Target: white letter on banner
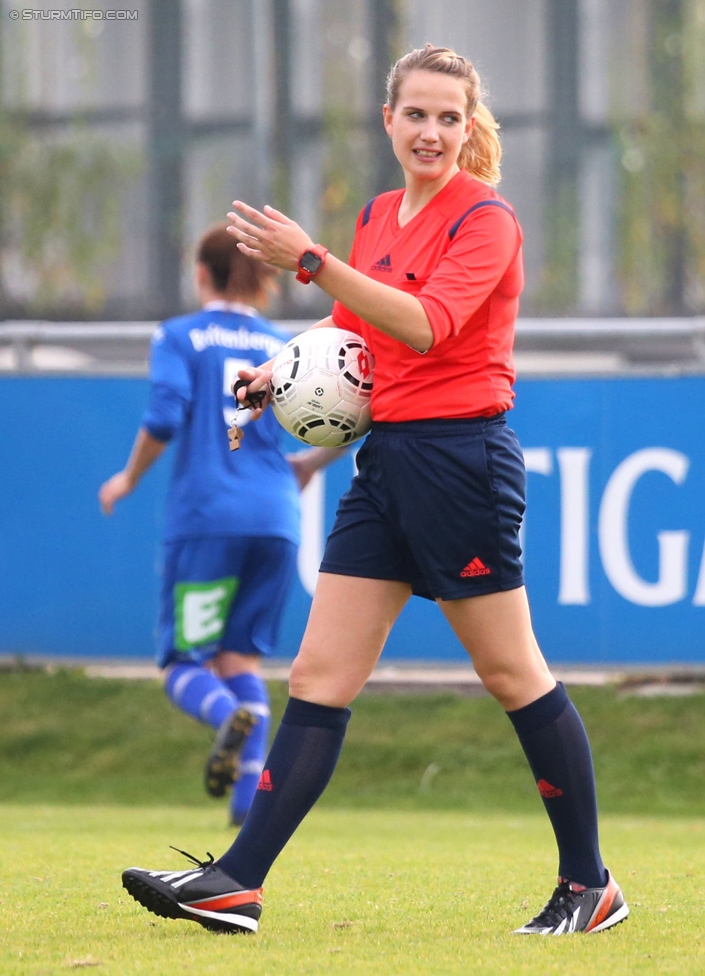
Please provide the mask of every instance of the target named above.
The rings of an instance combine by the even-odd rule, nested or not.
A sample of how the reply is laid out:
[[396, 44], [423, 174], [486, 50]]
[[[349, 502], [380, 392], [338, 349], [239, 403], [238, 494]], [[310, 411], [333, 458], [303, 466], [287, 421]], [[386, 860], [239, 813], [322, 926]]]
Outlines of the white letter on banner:
[[628, 543], [628, 519], [631, 497], [636, 483], [643, 474], [650, 471], [659, 471], [667, 475], [678, 485], [685, 479], [689, 466], [689, 459], [681, 453], [667, 448], [648, 448], [636, 452], [624, 460], [614, 471], [606, 487], [600, 509], [598, 531], [600, 552], [605, 573], [617, 592], [631, 602], [645, 606], [665, 606], [685, 598], [687, 586], [687, 553], [689, 533], [685, 531], [662, 531], [657, 534], [659, 550], [659, 576], [657, 582], [650, 583], [639, 576], [632, 563]]
[[308, 594], [312, 596], [316, 585], [318, 572], [323, 553], [324, 539], [325, 489], [325, 475], [320, 471], [315, 473], [301, 494], [301, 545], [299, 549], [297, 562], [299, 575], [302, 585]]
[[584, 605], [590, 603], [589, 578], [589, 482], [588, 475], [592, 451], [587, 448], [561, 448], [557, 452], [561, 484], [561, 524], [559, 604]]
[[537, 473], [549, 476], [553, 471], [553, 465], [551, 451], [549, 448], [526, 448], [523, 452], [525, 467], [527, 472]]
[[693, 600], [693, 604], [696, 606], [705, 606], [705, 544], [704, 542], [703, 552], [696, 589]]

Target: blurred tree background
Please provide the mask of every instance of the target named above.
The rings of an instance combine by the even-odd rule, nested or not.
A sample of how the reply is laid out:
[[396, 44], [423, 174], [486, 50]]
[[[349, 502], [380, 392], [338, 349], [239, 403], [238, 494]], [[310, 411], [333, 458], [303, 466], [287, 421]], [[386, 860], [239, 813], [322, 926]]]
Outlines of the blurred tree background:
[[[500, 190], [515, 206], [525, 229], [527, 278], [523, 315], [683, 316], [705, 313], [705, 0], [498, 0], [490, 5], [471, 0], [347, 0], [121, 0], [110, 5], [120, 16], [107, 21], [105, 4], [72, 5], [64, 0], [36, 4], [32, 19], [10, 19], [10, 3], [0, 5], [0, 314], [4, 319], [153, 320], [185, 310], [194, 302], [189, 270], [194, 242], [205, 226], [224, 219], [234, 197], [279, 206], [342, 258], [348, 251], [356, 215], [370, 197], [398, 184], [399, 174], [379, 117], [389, 65], [403, 52], [426, 41], [451, 46], [475, 62], [490, 92], [489, 105], [500, 121], [505, 149], [505, 176]], [[326, 298], [287, 280], [273, 313], [283, 318], [307, 318], [328, 311]]]
[[652, 2], [644, 48], [649, 97], [642, 114], [615, 127], [615, 140], [621, 163], [619, 246], [619, 269], [622, 305], [627, 314], [685, 315], [705, 309], [705, 5], [699, 0], [659, 0]]

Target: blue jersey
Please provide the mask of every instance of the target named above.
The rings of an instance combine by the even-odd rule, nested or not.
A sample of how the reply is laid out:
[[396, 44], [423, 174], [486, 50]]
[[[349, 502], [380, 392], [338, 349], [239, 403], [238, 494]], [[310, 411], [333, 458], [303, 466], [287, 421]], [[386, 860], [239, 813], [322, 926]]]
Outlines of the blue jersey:
[[293, 470], [281, 451], [282, 431], [271, 410], [267, 410], [257, 422], [249, 423], [249, 410], [239, 410], [238, 424], [247, 428], [240, 450], [230, 452], [227, 431], [236, 410], [230, 388], [241, 368], [261, 365], [275, 355], [288, 339], [249, 308], [214, 301], [198, 312], [168, 320], [156, 330], [152, 340], [150, 359], [151, 396], [142, 425], [153, 437], [164, 442], [176, 437], [173, 472], [167, 501], [164, 537], [166, 541], [189, 537], [240, 536], [276, 536], [299, 544], [300, 522], [299, 491]]

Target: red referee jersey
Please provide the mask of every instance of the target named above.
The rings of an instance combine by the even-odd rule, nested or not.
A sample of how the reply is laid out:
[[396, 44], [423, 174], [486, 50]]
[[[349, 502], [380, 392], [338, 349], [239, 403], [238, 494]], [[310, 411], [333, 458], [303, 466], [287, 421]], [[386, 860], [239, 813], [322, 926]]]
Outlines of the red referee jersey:
[[402, 421], [429, 418], [457, 418], [492, 415], [512, 407], [514, 372], [512, 351], [515, 325], [523, 279], [521, 230], [511, 207], [490, 187], [461, 170], [410, 222], [400, 228], [397, 217], [404, 190], [382, 194], [371, 201], [359, 216], [349, 264], [369, 277], [417, 296], [425, 308], [435, 338], [431, 349], [423, 355], [374, 328], [336, 301], [332, 315], [336, 325], [362, 335], [375, 357], [372, 415], [377, 421]]

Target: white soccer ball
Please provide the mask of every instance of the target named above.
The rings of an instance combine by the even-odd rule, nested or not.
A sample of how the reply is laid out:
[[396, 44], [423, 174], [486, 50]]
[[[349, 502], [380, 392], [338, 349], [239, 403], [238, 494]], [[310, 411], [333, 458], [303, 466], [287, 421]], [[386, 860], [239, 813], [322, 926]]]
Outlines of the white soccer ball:
[[281, 350], [274, 360], [270, 388], [274, 413], [280, 424], [296, 438], [311, 446], [340, 447], [351, 443], [363, 436], [371, 426], [370, 399], [372, 387], [374, 359], [359, 334], [332, 327], [310, 330], [292, 338]]

